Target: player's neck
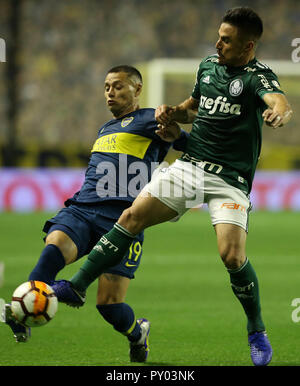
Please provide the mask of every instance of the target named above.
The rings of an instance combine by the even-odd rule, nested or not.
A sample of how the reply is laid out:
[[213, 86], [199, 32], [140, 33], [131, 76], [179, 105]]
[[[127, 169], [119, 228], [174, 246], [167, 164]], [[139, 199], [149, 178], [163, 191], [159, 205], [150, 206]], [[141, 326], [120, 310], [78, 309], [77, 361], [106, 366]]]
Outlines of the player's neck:
[[245, 66], [255, 58], [255, 53], [252, 53], [252, 54], [243, 59], [240, 59], [242, 60], [231, 67], [240, 67]]
[[115, 119], [119, 119], [139, 109], [140, 108], [138, 104], [136, 104], [136, 105], [128, 107], [127, 109], [119, 112], [118, 113], [114, 113], [113, 115]]

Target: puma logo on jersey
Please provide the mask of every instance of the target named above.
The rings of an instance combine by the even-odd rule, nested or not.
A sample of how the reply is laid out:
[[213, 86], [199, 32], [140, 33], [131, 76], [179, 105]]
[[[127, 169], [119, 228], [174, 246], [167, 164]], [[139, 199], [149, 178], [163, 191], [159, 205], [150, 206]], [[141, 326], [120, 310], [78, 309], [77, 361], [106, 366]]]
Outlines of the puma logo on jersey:
[[201, 95], [200, 102], [200, 107], [205, 109], [208, 110], [208, 114], [212, 115], [217, 111], [225, 114], [240, 115], [241, 113], [241, 105], [239, 104], [232, 104], [228, 102], [227, 101], [227, 97], [219, 96], [215, 99], [206, 97], [207, 96]]

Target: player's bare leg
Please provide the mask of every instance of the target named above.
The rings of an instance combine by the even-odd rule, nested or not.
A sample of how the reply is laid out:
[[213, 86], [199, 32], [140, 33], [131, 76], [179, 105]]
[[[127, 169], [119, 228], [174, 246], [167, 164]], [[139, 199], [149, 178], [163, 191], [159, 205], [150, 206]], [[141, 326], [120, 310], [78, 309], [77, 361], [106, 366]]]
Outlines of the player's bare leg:
[[247, 235], [244, 229], [239, 226], [232, 224], [225, 224], [221, 223], [215, 225], [215, 229], [217, 237], [218, 249], [223, 262], [227, 269], [238, 269], [245, 262], [246, 258], [246, 254], [245, 250], [246, 244], [246, 237]]
[[158, 199], [152, 196], [148, 193], [141, 192], [130, 207], [123, 212], [118, 221], [118, 224], [125, 228], [129, 232], [133, 234], [137, 234], [148, 227], [162, 223], [168, 221], [177, 216], [177, 212], [167, 206]]
[[219, 253], [229, 273], [232, 289], [235, 295], [242, 305], [247, 317], [247, 321], [248, 339], [251, 351], [251, 357], [254, 364], [259, 366], [266, 365], [271, 361], [272, 355], [272, 349], [265, 331], [265, 327], [261, 315], [260, 299], [259, 294], [258, 280], [255, 272], [246, 255], [245, 249], [246, 245], [246, 233], [244, 229], [236, 225], [230, 224], [217, 224], [215, 227], [217, 237]]

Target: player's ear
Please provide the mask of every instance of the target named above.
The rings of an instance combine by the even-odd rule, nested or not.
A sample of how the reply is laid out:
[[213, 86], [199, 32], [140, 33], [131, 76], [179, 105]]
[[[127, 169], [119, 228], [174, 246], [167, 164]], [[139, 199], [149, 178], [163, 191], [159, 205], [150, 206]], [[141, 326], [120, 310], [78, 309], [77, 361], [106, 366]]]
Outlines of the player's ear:
[[245, 52], [249, 53], [254, 47], [255, 45], [254, 41], [250, 40], [251, 41], [247, 41], [244, 48]]
[[142, 83], [138, 83], [136, 87], [135, 97], [136, 95], [136, 97], [140, 95], [142, 90]]

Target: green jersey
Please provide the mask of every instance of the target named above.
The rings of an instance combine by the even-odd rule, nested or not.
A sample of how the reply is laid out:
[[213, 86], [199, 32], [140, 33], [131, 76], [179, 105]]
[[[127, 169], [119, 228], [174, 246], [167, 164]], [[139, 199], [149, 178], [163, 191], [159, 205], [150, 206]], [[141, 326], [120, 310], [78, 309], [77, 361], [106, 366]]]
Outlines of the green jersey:
[[196, 82], [191, 96], [199, 101], [198, 112], [187, 143], [186, 152], [181, 159], [198, 162], [201, 160], [207, 171], [219, 174], [225, 181], [247, 193], [251, 191], [252, 183], [261, 148], [263, 119], [262, 114], [267, 107], [262, 98], [265, 93], [282, 93], [277, 77], [268, 66], [254, 59], [244, 66], [240, 67], [231, 67], [224, 65], [219, 65], [217, 54], [206, 58], [201, 62], [197, 74]]

